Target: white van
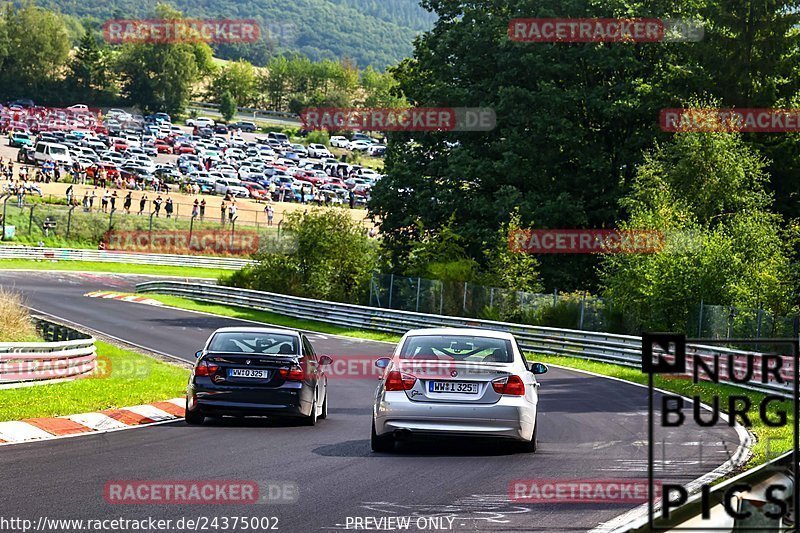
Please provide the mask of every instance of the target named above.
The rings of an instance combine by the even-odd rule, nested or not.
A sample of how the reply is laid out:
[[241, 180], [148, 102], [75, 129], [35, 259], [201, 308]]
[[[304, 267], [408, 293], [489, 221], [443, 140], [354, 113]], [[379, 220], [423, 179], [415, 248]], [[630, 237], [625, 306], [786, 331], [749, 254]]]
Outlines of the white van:
[[40, 141], [36, 145], [34, 155], [35, 164], [40, 165], [46, 161], [51, 161], [61, 165], [72, 165], [72, 160], [66, 145], [56, 143]]

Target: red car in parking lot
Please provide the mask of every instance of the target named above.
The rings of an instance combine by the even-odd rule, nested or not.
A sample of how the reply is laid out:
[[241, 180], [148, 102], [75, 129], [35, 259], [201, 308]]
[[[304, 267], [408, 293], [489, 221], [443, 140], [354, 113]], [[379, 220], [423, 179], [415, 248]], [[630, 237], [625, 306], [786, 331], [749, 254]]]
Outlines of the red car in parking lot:
[[195, 147], [191, 145], [187, 144], [178, 144], [173, 149], [173, 154], [196, 154], [197, 152]]
[[166, 141], [161, 139], [157, 139], [154, 144], [155, 149], [158, 153], [173, 154], [173, 149]]

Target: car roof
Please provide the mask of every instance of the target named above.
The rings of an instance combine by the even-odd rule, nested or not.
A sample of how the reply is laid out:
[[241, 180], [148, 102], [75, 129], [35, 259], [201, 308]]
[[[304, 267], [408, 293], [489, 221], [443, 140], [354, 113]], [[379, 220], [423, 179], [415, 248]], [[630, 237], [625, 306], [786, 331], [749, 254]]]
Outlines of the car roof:
[[474, 328], [423, 328], [411, 330], [406, 333], [406, 337], [417, 336], [430, 336], [434, 335], [441, 336], [454, 336], [458, 335], [469, 336], [474, 336], [510, 340], [514, 338], [512, 334], [507, 332], [486, 329]]

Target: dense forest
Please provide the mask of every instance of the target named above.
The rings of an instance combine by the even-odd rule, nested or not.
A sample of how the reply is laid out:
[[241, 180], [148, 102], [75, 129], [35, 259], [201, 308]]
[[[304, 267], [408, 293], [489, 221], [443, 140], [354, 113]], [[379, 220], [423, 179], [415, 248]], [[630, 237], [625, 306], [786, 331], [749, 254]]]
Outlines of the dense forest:
[[[398, 62], [412, 53], [412, 41], [416, 35], [432, 27], [435, 16], [422, 8], [417, 0], [295, 0], [291, 2], [271, 2], [264, 0], [224, 0], [212, 2], [208, 0], [176, 0], [169, 3], [189, 18], [254, 18], [262, 25], [262, 38], [258, 43], [242, 45], [219, 45], [214, 48], [215, 55], [227, 59], [246, 59], [256, 65], [264, 65], [271, 57], [287, 52], [298, 52], [316, 61], [325, 59], [336, 60], [348, 58], [360, 67], [372, 66], [380, 69]], [[107, 19], [122, 18], [147, 18], [153, 16], [158, 0], [120, 0], [112, 3], [93, 0], [42, 0], [39, 5], [76, 17], [87, 27], [100, 27]]]

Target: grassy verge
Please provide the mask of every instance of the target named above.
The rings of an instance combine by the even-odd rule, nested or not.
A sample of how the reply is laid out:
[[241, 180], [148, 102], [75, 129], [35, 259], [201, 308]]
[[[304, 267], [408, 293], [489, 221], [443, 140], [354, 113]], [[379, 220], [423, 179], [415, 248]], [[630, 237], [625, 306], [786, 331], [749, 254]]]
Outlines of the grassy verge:
[[336, 326], [328, 323], [299, 319], [275, 313], [196, 301], [180, 297], [150, 293], [146, 293], [146, 296], [170, 306], [183, 309], [211, 313], [222, 316], [250, 320], [297, 329], [309, 330], [322, 333], [340, 335], [369, 340], [392, 342], [397, 342], [401, 336], [389, 333], [376, 332]]
[[43, 340], [37, 332], [35, 325], [27, 309], [23, 307], [21, 297], [18, 293], [10, 291], [0, 287], [0, 342], [42, 342]]
[[[730, 396], [747, 396], [751, 406], [747, 412], [751, 425], [747, 427], [757, 438], [751, 449], [752, 456], [746, 466], [749, 468], [765, 462], [791, 449], [793, 440], [792, 431], [792, 408], [790, 402], [771, 402], [766, 412], [771, 420], [777, 420], [779, 410], [784, 409], [787, 414], [787, 422], [781, 427], [770, 427], [763, 422], [759, 414], [759, 406], [767, 395], [731, 386], [704, 382], [696, 384], [689, 379], [660, 376], [655, 376], [654, 383], [655, 387], [688, 397], [699, 396], [704, 403], [711, 404], [715, 397], [719, 398], [720, 409], [724, 412], [728, 411], [728, 404]], [[647, 376], [638, 369], [568, 357], [558, 356], [528, 354], [529, 359], [545, 363], [583, 370], [636, 383], [647, 385]], [[708, 420], [711, 414], [706, 411], [701, 411], [702, 420]], [[744, 423], [739, 418], [738, 423]]]
[[80, 261], [46, 261], [15, 259], [1, 259], [0, 264], [0, 269], [53, 270], [64, 270], [73, 271], [136, 274], [191, 278], [212, 278], [217, 279], [223, 275], [228, 275], [233, 271], [221, 269], [200, 268], [176, 266], [116, 263]]
[[159, 361], [147, 356], [98, 341], [98, 370], [95, 375], [66, 382], [52, 384], [0, 390], [0, 421], [19, 420], [24, 418], [61, 416], [136, 405], [178, 397], [184, 394], [189, 373], [187, 369]]

